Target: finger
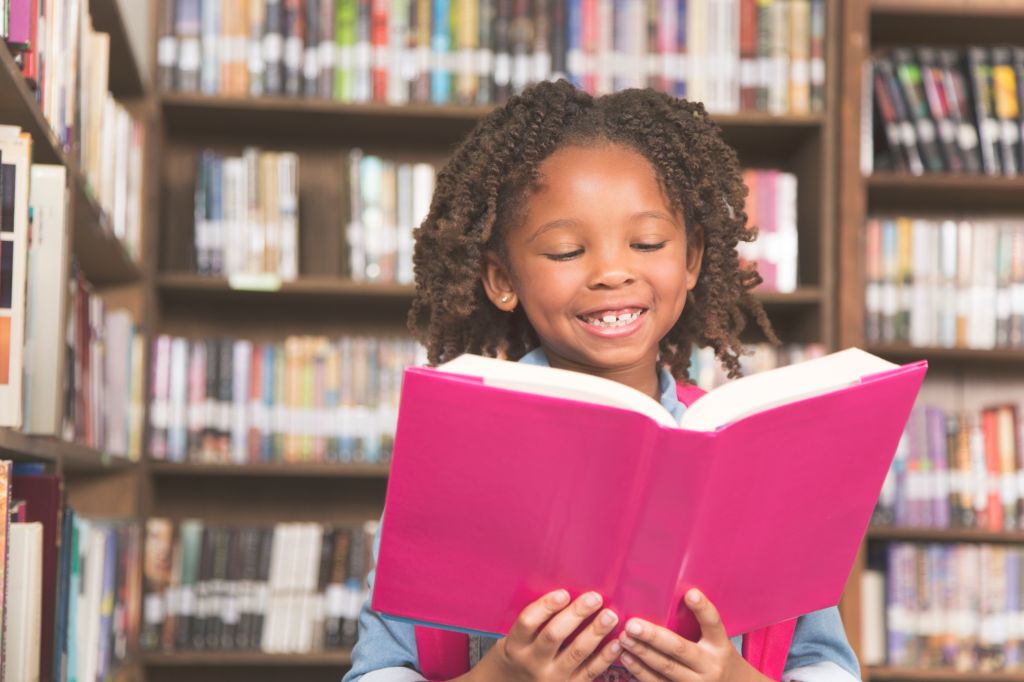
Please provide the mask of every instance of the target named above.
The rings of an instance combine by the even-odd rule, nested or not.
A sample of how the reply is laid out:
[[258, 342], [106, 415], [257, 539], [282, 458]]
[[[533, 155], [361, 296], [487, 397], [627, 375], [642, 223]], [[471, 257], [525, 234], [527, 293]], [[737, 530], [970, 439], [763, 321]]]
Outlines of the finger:
[[594, 592], [586, 592], [573, 601], [571, 605], [563, 609], [552, 617], [550, 621], [538, 632], [531, 646], [533, 655], [541, 660], [548, 661], [554, 659], [564, 641], [577, 630], [583, 621], [594, 614], [601, 607], [602, 599], [600, 595]]
[[706, 640], [714, 644], [723, 644], [729, 640], [719, 613], [710, 600], [697, 589], [693, 588], [688, 591], [686, 597], [686, 603], [693, 613], [701, 627], [702, 640]]
[[622, 653], [622, 648], [620, 643], [617, 639], [613, 639], [607, 643], [582, 666], [571, 679], [575, 682], [576, 680], [585, 681], [594, 680], [608, 669]]
[[555, 614], [559, 612], [569, 604], [570, 594], [563, 589], [548, 593], [526, 606], [520, 613], [509, 632], [508, 639], [514, 645], [526, 645], [532, 642], [538, 630]]
[[639, 682], [680, 682], [695, 682], [700, 679], [693, 671], [684, 670], [673, 673], [665, 674], [652, 667], [632, 653], [624, 651], [619, 658], [631, 676]]
[[626, 651], [631, 652], [659, 671], [668, 668], [668, 661], [676, 664], [679, 668], [701, 672], [708, 666], [702, 664], [702, 652], [698, 644], [687, 639], [668, 629], [643, 620], [634, 618], [627, 623], [624, 631], [620, 634], [619, 639]]
[[[567, 678], [571, 676], [581, 667], [586, 667], [601, 642], [613, 629], [618, 620], [618, 615], [608, 609], [602, 609], [586, 628], [571, 641], [556, 657], [556, 666], [563, 676]], [[614, 660], [614, 656], [608, 661], [608, 665]]]

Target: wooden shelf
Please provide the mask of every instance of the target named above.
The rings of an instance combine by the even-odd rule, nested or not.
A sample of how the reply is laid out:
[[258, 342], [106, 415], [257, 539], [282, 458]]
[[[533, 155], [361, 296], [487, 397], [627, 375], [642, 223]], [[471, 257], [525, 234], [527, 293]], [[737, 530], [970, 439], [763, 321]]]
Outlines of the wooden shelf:
[[197, 667], [214, 666], [219, 667], [242, 666], [304, 666], [308, 667], [325, 666], [338, 667], [351, 665], [351, 650], [341, 650], [300, 654], [271, 654], [255, 651], [198, 652], [191, 651], [148, 653], [140, 656], [143, 667]]
[[65, 441], [52, 437], [27, 435], [18, 431], [0, 428], [0, 453], [5, 457], [11, 456], [17, 461], [34, 461], [62, 465], [63, 470], [84, 471], [94, 471], [120, 469], [135, 466], [136, 463], [123, 457], [115, 456], [78, 444]]
[[951, 211], [975, 213], [1010, 210], [1024, 211], [1024, 177], [1013, 177], [978, 175], [948, 175], [936, 174], [917, 176], [893, 173], [877, 173], [867, 178], [867, 186], [869, 211], [889, 210], [908, 211], [925, 210], [931, 213]]
[[1009, 369], [1019, 368], [1024, 369], [1024, 349], [987, 349], [917, 347], [904, 344], [866, 344], [867, 351], [894, 361], [907, 362], [925, 359], [934, 364], [991, 365], [995, 365]]
[[1010, 544], [1024, 544], [1024, 531], [995, 531], [975, 529], [949, 528], [876, 527], [870, 527], [867, 536], [869, 540], [882, 541], [919, 542], [970, 542]]
[[[144, 97], [149, 91], [148, 83], [139, 65], [132, 47], [128, 29], [118, 0], [89, 0], [90, 9], [94, 30], [110, 34], [109, 79], [109, 90], [117, 97]], [[149, 11], [157, 11], [155, 7]]]
[[959, 17], [964, 16], [973, 17], [982, 16], [1008, 18], [1024, 18], [1024, 4], [1011, 0], [867, 0], [872, 13], [887, 13], [910, 14], [929, 16]]
[[316, 478], [330, 477], [339, 478], [387, 478], [390, 466], [386, 464], [354, 463], [260, 463], [240, 465], [230, 464], [174, 463], [169, 462], [151, 461], [148, 466], [151, 473], [155, 476], [198, 476], [209, 477], [213, 476], [238, 478], [247, 477], [276, 477], [299, 478], [305, 477]]
[[90, 195], [85, 181], [74, 163], [65, 153], [6, 47], [0, 46], [0, 108], [0, 124], [18, 125], [33, 138], [33, 162], [63, 165], [67, 170], [74, 211], [73, 219], [74, 254], [90, 282], [97, 285], [127, 282], [137, 280], [141, 274], [138, 266], [128, 255], [123, 245], [111, 232], [105, 214]]
[[983, 673], [979, 672], [962, 672], [951, 670], [936, 670], [881, 667], [868, 667], [865, 679], [875, 682], [1024, 682], [1024, 671]]

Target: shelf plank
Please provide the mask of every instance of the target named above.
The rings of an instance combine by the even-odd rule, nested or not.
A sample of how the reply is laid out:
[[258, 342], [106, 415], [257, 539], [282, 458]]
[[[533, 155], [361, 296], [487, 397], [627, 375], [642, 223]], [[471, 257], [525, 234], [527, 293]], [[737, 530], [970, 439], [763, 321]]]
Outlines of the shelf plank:
[[231, 464], [176, 463], [168, 462], [150, 461], [148, 465], [149, 471], [155, 476], [169, 477], [174, 476], [230, 477], [234, 478], [255, 477], [321, 478], [325, 477], [344, 478], [387, 478], [390, 466], [386, 464], [356, 463], [258, 463], [241, 465]]
[[317, 652], [302, 654], [271, 654], [255, 651], [193, 652], [189, 651], [175, 652], [155, 652], [143, 653], [140, 657], [142, 665], [146, 667], [195, 667], [214, 666], [218, 667], [241, 666], [303, 666], [308, 667], [325, 666], [338, 667], [351, 665], [351, 650]]
[[41, 109], [5, 43], [0, 39], [0, 93], [4, 93], [0, 100], [0, 124], [19, 126], [33, 137], [33, 162], [44, 163], [66, 165], [65, 155], [57, 136], [43, 115]]
[[113, 233], [106, 215], [91, 195], [83, 178], [79, 175], [73, 179], [75, 196], [75, 225], [73, 230], [74, 240], [73, 248], [77, 260], [88, 280], [94, 285], [101, 286], [134, 282], [141, 278], [141, 271], [137, 262], [132, 259], [123, 243]]
[[[118, 0], [89, 0], [91, 14], [94, 30], [110, 34], [109, 87], [115, 97], [145, 97], [149, 89], [147, 80], [139, 66], [135, 51], [131, 43], [130, 34]], [[155, 7], [149, 11], [157, 11]]]
[[972, 175], [946, 175], [936, 174], [917, 176], [894, 173], [876, 173], [867, 179], [869, 211], [890, 210], [924, 210], [933, 213], [950, 210], [985, 212], [1012, 210], [1024, 210], [1024, 177], [1015, 177]]
[[123, 457], [115, 456], [80, 444], [68, 442], [54, 437], [28, 435], [15, 430], [5, 428], [0, 430], [0, 452], [5, 456], [13, 456], [16, 461], [32, 461], [56, 464], [61, 463], [64, 470], [87, 471], [96, 471], [118, 469], [134, 466], [136, 463]]
[[[192, 93], [168, 92], [160, 96], [163, 117], [170, 133], [190, 135], [201, 134], [250, 138], [255, 135], [265, 138], [314, 139], [318, 145], [327, 143], [365, 145], [368, 140], [381, 141], [407, 149], [422, 148], [436, 149], [459, 142], [494, 107], [417, 104], [398, 106], [379, 103], [353, 103], [314, 98], [210, 96]], [[783, 152], [798, 139], [821, 129], [827, 120], [823, 114], [789, 115], [778, 116], [759, 112], [711, 115], [722, 129], [726, 140], [740, 147], [768, 147], [774, 151]], [[774, 130], [776, 134], [765, 137], [764, 129]]]
[[986, 365], [1004, 366], [1009, 369], [1024, 369], [1024, 349], [979, 349], [957, 348], [917, 347], [906, 344], [866, 344], [865, 349], [872, 353], [896, 362], [909, 362], [925, 359], [936, 364]]
[[870, 0], [869, 4], [871, 13], [890, 13], [953, 17], [966, 16], [983, 16], [1007, 18], [1024, 18], [1024, 5], [1014, 0]]
[[994, 531], [975, 529], [945, 528], [880, 527], [870, 527], [867, 533], [867, 538], [874, 541], [917, 542], [969, 542], [1009, 544], [1024, 544], [1024, 531]]
[[983, 672], [961, 672], [952, 670], [882, 667], [869, 667], [866, 671], [871, 682], [1018, 682], [1024, 682], [1024, 671], [981, 673]]

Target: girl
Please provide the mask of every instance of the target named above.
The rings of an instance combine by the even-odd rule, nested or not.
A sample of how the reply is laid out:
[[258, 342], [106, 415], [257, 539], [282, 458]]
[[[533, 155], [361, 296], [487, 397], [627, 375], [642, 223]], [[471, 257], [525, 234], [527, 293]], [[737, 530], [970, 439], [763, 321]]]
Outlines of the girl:
[[[725, 144], [702, 106], [650, 90], [628, 90], [596, 99], [561, 80], [534, 85], [483, 120], [439, 173], [431, 210], [418, 231], [414, 258], [417, 287], [409, 324], [427, 348], [431, 363], [441, 363], [466, 352], [505, 356], [511, 360], [579, 371], [619, 381], [654, 397], [679, 419], [686, 408], [677, 396], [676, 380], [686, 386], [691, 347], [710, 345], [731, 376], [739, 375], [740, 335], [748, 312], [770, 339], [776, 340], [763, 310], [749, 291], [762, 281], [753, 266], [740, 266], [736, 244], [752, 239], [743, 210], [745, 193], [735, 152]], [[740, 655], [740, 638], [728, 639], [713, 603], [693, 589], [685, 599], [702, 626], [702, 639], [693, 643], [658, 625], [632, 618], [620, 636], [600, 645], [620, 616], [602, 607], [599, 593], [571, 596], [560, 589], [525, 607], [506, 638], [469, 637], [470, 670], [456, 679], [470, 681], [566, 680], [728, 682], [767, 680]], [[805, 615], [796, 624], [782, 680], [809, 682], [849, 682], [860, 678], [857, 662], [846, 640], [836, 608]], [[368, 608], [369, 600], [362, 607], [352, 667], [342, 682], [404, 682], [423, 679], [413, 626], [384, 620]], [[582, 633], [561, 647], [583, 625]]]

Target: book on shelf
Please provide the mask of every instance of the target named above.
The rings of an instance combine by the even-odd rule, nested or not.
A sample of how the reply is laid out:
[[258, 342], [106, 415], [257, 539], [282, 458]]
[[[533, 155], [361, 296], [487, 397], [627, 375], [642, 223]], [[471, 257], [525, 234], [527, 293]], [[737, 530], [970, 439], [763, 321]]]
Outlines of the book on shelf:
[[389, 462], [402, 369], [423, 359], [423, 351], [414, 341], [401, 338], [346, 336], [337, 339], [291, 336], [280, 342], [259, 342], [229, 338], [191, 339], [161, 335], [153, 339], [150, 417], [150, 457], [173, 462], [248, 464], [252, 463], [345, 462]]
[[390, 3], [349, 0], [266, 0], [240, 4], [176, 0], [163, 0], [159, 11], [158, 82], [163, 89], [212, 95], [314, 97], [339, 101], [479, 105], [500, 103], [532, 82], [564, 76], [596, 95], [627, 87], [656, 87], [673, 94], [707, 102], [709, 110], [720, 114], [753, 109], [777, 114], [824, 111], [826, 1], [822, 0], [661, 0], [652, 3], [585, 0], [545, 3], [482, 2], [478, 0], [404, 0]]
[[954, 670], [966, 675], [1002, 672], [1020, 672], [1024, 658], [1024, 639], [1017, 624], [1024, 606], [1024, 550], [1012, 545], [981, 543], [925, 543], [894, 542], [869, 548], [868, 568], [861, 576], [861, 606], [867, 635], [862, 662], [867, 665], [883, 665], [920, 670]]
[[920, 347], [973, 348], [981, 349], [1024, 348], [1024, 221], [1015, 219], [965, 218], [940, 220], [901, 216], [869, 218], [865, 231], [865, 338], [872, 343], [907, 343]]
[[[820, 357], [827, 354], [824, 346], [818, 343], [802, 344], [787, 344], [780, 346], [768, 343], [759, 343], [745, 346], [745, 353], [740, 358], [741, 372], [745, 376]], [[705, 391], [709, 391], [729, 381], [727, 373], [715, 356], [714, 349], [709, 347], [695, 348], [691, 352], [689, 375], [693, 383]]]
[[24, 410], [22, 432], [33, 434], [57, 435], [61, 432], [65, 361], [63, 325], [67, 318], [67, 284], [69, 273], [69, 235], [67, 175], [65, 166], [33, 164], [31, 168], [31, 181], [29, 202], [32, 218], [27, 259], [27, 289], [24, 355]]
[[[624, 619], [636, 615], [695, 638], [700, 628], [680, 599], [690, 587], [700, 587], [716, 605], [731, 636], [837, 604], [927, 365], [922, 362], [900, 367], [855, 348], [740, 379], [700, 397], [687, 408], [679, 425], [654, 399], [619, 383], [579, 373], [465, 355], [435, 369], [406, 369], [384, 514], [372, 608], [389, 617], [463, 631], [506, 633], [522, 607], [551, 589], [597, 590]], [[810, 542], [820, 548], [813, 561], [789, 562]], [[546, 530], [556, 516], [562, 542], [552, 544]], [[582, 473], [586, 471], [586, 499], [571, 493]], [[545, 499], [545, 505], [522, 507], [523, 499]], [[604, 503], [627, 496], [622, 505]], [[636, 511], [621, 515], [623, 504]]]
[[25, 321], [26, 265], [29, 233], [29, 182], [32, 142], [31, 137], [16, 126], [0, 126], [0, 426], [19, 427], [22, 419], [23, 342]]
[[63, 482], [59, 476], [41, 473], [38, 465], [24, 465], [12, 474], [11, 462], [0, 462], [0, 551], [0, 577], [7, 576], [2, 611], [7, 627], [2, 643], [8, 679], [98, 679], [109, 675], [114, 665], [125, 660], [137, 637], [138, 606], [139, 542], [137, 527], [130, 522], [85, 520], [75, 515], [64, 499]]
[[143, 577], [144, 605], [141, 647], [150, 651], [261, 651], [267, 653], [302, 653], [350, 648], [355, 644], [359, 611], [367, 593], [366, 579], [372, 563], [371, 549], [377, 526], [376, 520], [353, 526], [304, 522], [283, 522], [268, 526], [216, 524], [197, 519], [173, 520], [157, 517], [147, 519]]
[[748, 169], [743, 172], [743, 180], [748, 189], [745, 209], [750, 227], [757, 230], [757, 239], [752, 242], [739, 242], [738, 249], [741, 259], [755, 262], [763, 281], [758, 290], [791, 293], [797, 288], [798, 274], [797, 177], [793, 174], [776, 170], [762, 170]]
[[247, 147], [240, 156], [231, 156], [205, 149], [199, 156], [195, 193], [194, 232], [195, 270], [201, 274], [231, 277], [242, 274], [274, 274], [287, 282], [298, 277], [299, 237], [298, 155], [292, 152], [273, 152]]
[[357, 148], [350, 151], [342, 162], [343, 196], [348, 196], [347, 219], [344, 231], [348, 254], [347, 271], [352, 280], [362, 282], [389, 282], [408, 284], [413, 283], [413, 231], [427, 215], [434, 187], [436, 171], [429, 163], [405, 163], [366, 153]]
[[874, 168], [919, 174], [927, 173], [956, 173], [1017, 176], [1024, 162], [1024, 107], [1024, 48], [1013, 46], [971, 46], [962, 50], [920, 46], [915, 48], [898, 47], [872, 57], [873, 83], [864, 105], [874, 110], [880, 139], [875, 141]]
[[1003, 404], [989, 406], [974, 412], [954, 412], [930, 405], [916, 405], [912, 411], [878, 500], [872, 522], [878, 527], [941, 528], [975, 529], [999, 532], [1024, 529], [1024, 468], [1021, 411], [1019, 404]]

